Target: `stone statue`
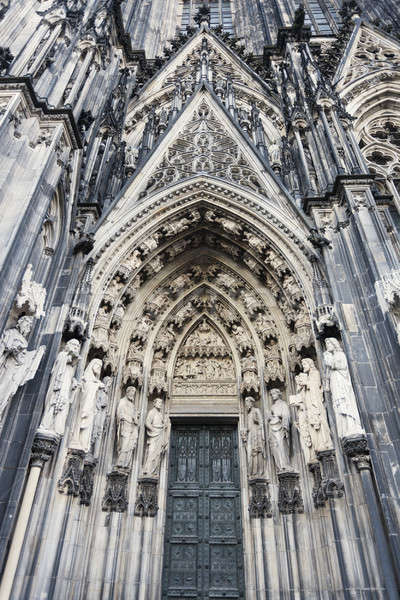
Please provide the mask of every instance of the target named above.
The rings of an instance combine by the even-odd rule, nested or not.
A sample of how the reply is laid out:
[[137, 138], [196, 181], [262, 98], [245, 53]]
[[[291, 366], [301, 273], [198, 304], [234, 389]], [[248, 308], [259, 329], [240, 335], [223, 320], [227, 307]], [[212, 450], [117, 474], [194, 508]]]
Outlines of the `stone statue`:
[[53, 367], [45, 405], [45, 409], [39, 429], [49, 431], [60, 436], [64, 435], [66, 421], [73, 398], [72, 392], [77, 388], [77, 383], [74, 378], [77, 363], [80, 351], [80, 342], [76, 339], [71, 339], [67, 343], [62, 351], [59, 352]]
[[109, 345], [109, 340], [110, 314], [106, 306], [100, 306], [97, 314], [92, 334], [91, 341], [91, 345], [95, 348], [103, 350], [103, 352], [107, 352]]
[[254, 478], [263, 477], [265, 469], [265, 439], [263, 419], [260, 409], [255, 406], [255, 399], [250, 396], [245, 398], [245, 404], [247, 412], [247, 430], [242, 432], [242, 438], [246, 446], [248, 466], [248, 474], [250, 478]]
[[331, 391], [333, 407], [335, 412], [338, 434], [340, 438], [366, 434], [361, 424], [355, 396], [348, 367], [347, 359], [342, 349], [338, 340], [334, 338], [328, 338], [325, 340], [326, 348], [324, 354], [324, 358]]
[[21, 288], [15, 300], [16, 307], [21, 311], [27, 312], [35, 318], [39, 318], [45, 315], [44, 309], [44, 305], [46, 297], [46, 290], [43, 286], [32, 279], [32, 266], [30, 263], [26, 269], [24, 276], [23, 276]]
[[286, 401], [282, 397], [282, 393], [279, 389], [275, 388], [270, 391], [272, 402], [271, 412], [268, 418], [269, 428], [269, 441], [272, 454], [274, 458], [275, 464], [278, 472], [291, 471], [292, 469], [289, 456], [290, 436], [290, 412]]
[[5, 331], [0, 338], [0, 422], [5, 409], [8, 403], [16, 392], [18, 388], [34, 377], [45, 349], [45, 346], [40, 346], [37, 350], [27, 351], [28, 342], [27, 338], [30, 332], [33, 322], [33, 317], [29, 316], [23, 316], [18, 319], [16, 326]]
[[113, 378], [109, 376], [103, 377], [103, 387], [99, 388], [97, 395], [96, 406], [96, 410], [94, 418], [91, 440], [91, 452], [95, 458], [98, 458], [100, 451], [100, 446], [104, 428], [106, 417], [106, 412], [109, 402], [109, 396]]
[[317, 460], [310, 432], [310, 427], [308, 422], [307, 413], [305, 402], [305, 391], [307, 383], [307, 376], [305, 373], [301, 373], [295, 377], [296, 385], [296, 394], [289, 397], [289, 404], [296, 407], [297, 411], [296, 426], [299, 433], [301, 447], [307, 464], [314, 462]]
[[90, 361], [84, 372], [81, 383], [81, 388], [79, 396], [79, 412], [75, 435], [75, 439], [73, 445], [86, 452], [90, 452], [91, 437], [94, 423], [98, 390], [104, 386], [100, 379], [102, 364], [101, 359], [95, 358]]
[[311, 358], [304, 358], [301, 362], [305, 377], [300, 379], [299, 382], [304, 392], [304, 399], [311, 438], [313, 447], [316, 452], [333, 448], [330, 430], [327, 419], [320, 376], [319, 372]]
[[152, 409], [148, 413], [145, 424], [147, 436], [147, 443], [145, 459], [143, 467], [143, 475], [149, 477], [158, 477], [162, 456], [164, 453], [168, 442], [169, 428], [169, 423], [164, 417], [162, 413], [163, 400], [160, 398], [156, 398]]
[[118, 404], [116, 418], [117, 416], [117, 459], [116, 466], [125, 468], [129, 467], [132, 459], [132, 455], [137, 446], [139, 414], [135, 402], [135, 398], [137, 390], [135, 386], [129, 386], [126, 390], [125, 396], [121, 398]]
[[271, 165], [271, 166], [280, 165], [281, 163], [280, 148], [277, 140], [274, 140], [270, 145], [268, 148], [269, 157]]

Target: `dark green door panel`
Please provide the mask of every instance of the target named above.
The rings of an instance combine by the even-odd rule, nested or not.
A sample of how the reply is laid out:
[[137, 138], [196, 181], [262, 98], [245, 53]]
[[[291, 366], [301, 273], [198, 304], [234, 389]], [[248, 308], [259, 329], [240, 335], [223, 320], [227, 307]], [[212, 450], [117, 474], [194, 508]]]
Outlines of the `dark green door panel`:
[[163, 578], [163, 600], [178, 600], [186, 598], [208, 599], [212, 598], [230, 600], [244, 597], [243, 555], [240, 510], [240, 488], [236, 426], [207, 426], [180, 425], [172, 428], [170, 456]]

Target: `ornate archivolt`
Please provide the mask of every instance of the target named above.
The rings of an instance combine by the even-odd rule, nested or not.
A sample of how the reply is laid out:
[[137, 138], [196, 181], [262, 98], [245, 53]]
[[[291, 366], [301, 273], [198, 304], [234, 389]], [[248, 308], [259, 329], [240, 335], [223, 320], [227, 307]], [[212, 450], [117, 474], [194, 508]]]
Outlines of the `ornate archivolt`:
[[[299, 218], [289, 219], [277, 205], [259, 201], [258, 197], [248, 192], [240, 194], [230, 186], [211, 182], [200, 177], [192, 182], [176, 186], [174, 190], [155, 194], [143, 201], [133, 213], [121, 215], [121, 219], [114, 219], [104, 223], [98, 234], [99, 242], [89, 258], [95, 262], [93, 269], [93, 282], [94, 294], [98, 293], [97, 288], [112, 277], [124, 262], [134, 260], [133, 264], [142, 266], [157, 252], [170, 248], [170, 252], [174, 253], [173, 243], [177, 240], [167, 235], [163, 227], [187, 232], [197, 226], [215, 228], [225, 235], [230, 235], [230, 232], [224, 231], [220, 221], [222, 215], [226, 215], [226, 221], [236, 221], [241, 224], [234, 237], [235, 243], [248, 244], [249, 235], [253, 232], [282, 255], [299, 277], [305, 281], [310, 277], [310, 265], [307, 259], [315, 254], [306, 238], [306, 232]], [[216, 213], [214, 218], [210, 212], [205, 222], [207, 209]], [[201, 220], [198, 220], [196, 209], [200, 210]], [[268, 223], [268, 231], [265, 230], [265, 219]]]

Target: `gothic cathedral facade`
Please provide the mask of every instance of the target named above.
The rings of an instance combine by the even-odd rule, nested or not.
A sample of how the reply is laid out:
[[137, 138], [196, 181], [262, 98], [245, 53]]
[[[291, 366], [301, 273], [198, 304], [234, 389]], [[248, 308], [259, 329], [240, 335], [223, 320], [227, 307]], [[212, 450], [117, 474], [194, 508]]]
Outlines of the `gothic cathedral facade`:
[[22, 600], [345, 599], [398, 599], [400, 579], [400, 10], [395, 0], [69, 0], [0, 0], [0, 600]]

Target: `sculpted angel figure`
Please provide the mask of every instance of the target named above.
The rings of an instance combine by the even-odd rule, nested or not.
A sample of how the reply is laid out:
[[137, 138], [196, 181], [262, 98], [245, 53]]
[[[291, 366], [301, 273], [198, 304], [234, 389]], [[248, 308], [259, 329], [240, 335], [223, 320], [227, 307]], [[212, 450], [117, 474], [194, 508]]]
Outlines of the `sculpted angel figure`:
[[272, 454], [274, 458], [275, 464], [278, 472], [290, 471], [292, 468], [290, 464], [289, 450], [290, 446], [290, 412], [287, 403], [282, 397], [282, 393], [279, 389], [275, 388], [270, 391], [272, 402], [271, 412], [268, 418], [269, 430], [269, 441]]
[[346, 356], [342, 349], [338, 340], [334, 338], [328, 338], [325, 340], [326, 348], [324, 354], [324, 358], [331, 391], [333, 407], [335, 412], [338, 433], [341, 438], [354, 435], [356, 436], [365, 434], [360, 421], [360, 417], [350, 375]]
[[16, 392], [18, 388], [34, 377], [45, 349], [45, 346], [40, 346], [37, 350], [27, 351], [28, 342], [27, 339], [33, 324], [33, 317], [29, 316], [23, 316], [18, 319], [16, 326], [5, 331], [0, 338], [0, 422], [2, 418], [7, 405]]
[[182, 218], [174, 221], [168, 222], [162, 226], [162, 232], [166, 237], [170, 237], [187, 230], [191, 226], [191, 221], [186, 217]]
[[143, 475], [149, 477], [158, 477], [162, 457], [165, 452], [169, 436], [169, 421], [164, 416], [162, 412], [163, 406], [163, 401], [161, 397], [154, 400], [154, 405], [147, 415], [145, 426], [147, 435], [145, 461], [143, 467]]
[[138, 434], [139, 414], [135, 402], [137, 390], [134, 386], [129, 386], [126, 390], [125, 396], [120, 399], [117, 409], [117, 460], [116, 465], [120, 467], [126, 468], [130, 466], [132, 455], [137, 445]]
[[250, 232], [245, 231], [243, 235], [244, 235], [244, 240], [248, 242], [249, 246], [261, 254], [263, 253], [266, 248], [266, 244], [262, 239], [255, 235]]
[[126, 258], [123, 264], [127, 266], [130, 270], [135, 270], [139, 268], [143, 261], [140, 252], [136, 249], [131, 255]]
[[250, 339], [241, 325], [234, 324], [232, 327], [232, 332], [236, 339], [236, 341], [241, 352], [248, 349], [252, 350], [252, 344]]
[[233, 220], [222, 217], [218, 217], [214, 219], [216, 223], [218, 223], [226, 233], [228, 233], [236, 235], [241, 235], [242, 230], [242, 226]]
[[252, 478], [263, 477], [265, 469], [265, 437], [263, 420], [261, 412], [259, 408], [255, 407], [255, 399], [250, 396], [245, 398], [245, 405], [247, 412], [247, 429], [242, 432], [242, 439], [246, 446], [248, 469], [248, 475]]
[[67, 343], [62, 351], [59, 352], [53, 367], [49, 386], [45, 404], [45, 409], [40, 426], [41, 429], [55, 433], [60, 436], [64, 435], [66, 421], [73, 398], [73, 393], [78, 385], [74, 377], [80, 351], [80, 342], [75, 339], [71, 339]]

